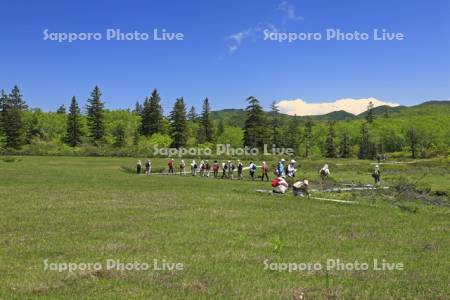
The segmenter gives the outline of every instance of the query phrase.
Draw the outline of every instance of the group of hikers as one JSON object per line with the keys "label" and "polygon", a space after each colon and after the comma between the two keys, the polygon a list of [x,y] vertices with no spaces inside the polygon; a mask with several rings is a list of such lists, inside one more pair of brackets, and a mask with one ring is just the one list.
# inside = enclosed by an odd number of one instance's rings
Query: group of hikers
{"label": "group of hikers", "polygon": [[[220,163],[215,159],[212,164],[207,160],[201,160],[198,165],[195,159],[190,163],[190,176],[211,177],[211,173],[214,178],[229,179],[235,179],[235,173],[237,180],[243,180],[243,171],[248,169],[251,180],[254,181],[258,166],[252,160],[246,168],[239,159],[235,164],[232,160],[224,161]],[[272,180],[273,193],[284,194],[289,189],[289,185],[286,179],[295,177],[296,171],[296,161],[292,159],[286,165],[286,160],[283,158],[278,161],[274,174],[277,176]],[[292,184],[292,188],[294,195],[299,196],[309,195],[308,191],[309,183],[307,179],[303,179]],[[261,181],[270,181],[269,176],[269,166],[264,160],[260,166],[261,172]],[[323,184],[331,174],[327,163],[318,171]],[[376,185],[380,185],[381,173],[377,164],[372,174]],[[181,160],[178,166],[178,171],[180,176],[187,176],[186,170],[187,166],[185,161]],[[168,168],[167,175],[175,175],[175,162],[171,157],[167,164]],[[152,163],[148,158],[144,165],[145,174],[148,176],[152,174]],[[142,162],[138,160],[136,167],[137,174],[141,174],[143,170]]]}

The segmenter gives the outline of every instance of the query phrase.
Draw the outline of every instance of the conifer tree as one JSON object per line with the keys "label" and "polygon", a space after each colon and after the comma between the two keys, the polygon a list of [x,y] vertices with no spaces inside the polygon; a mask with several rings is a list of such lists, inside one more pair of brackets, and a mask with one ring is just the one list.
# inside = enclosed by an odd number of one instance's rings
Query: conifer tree
{"label": "conifer tree", "polygon": [[91,93],[91,97],[88,99],[87,114],[88,125],[90,130],[90,136],[93,140],[95,144],[97,144],[103,141],[105,135],[104,112],[104,104],[101,100],[101,92],[98,86],[95,86],[93,91]]}
{"label": "conifer tree", "polygon": [[81,144],[82,131],[81,124],[81,120],[80,109],[74,95],[71,100],[71,103],[69,108],[69,112],[67,118],[67,129],[65,138],[65,142],[71,147],[75,147]]}
{"label": "conifer tree", "polygon": [[375,154],[375,149],[374,145],[370,140],[369,129],[367,124],[363,124],[362,126],[361,133],[360,148],[358,157],[361,159],[370,159],[374,158]]}
{"label": "conifer tree", "polygon": [[184,101],[182,97],[177,99],[176,100],[173,109],[170,114],[170,122],[172,142],[172,147],[177,148],[181,147],[186,145],[187,139],[187,128],[186,109]]}
{"label": "conifer tree", "polygon": [[330,158],[335,158],[337,154],[335,141],[335,137],[334,122],[330,121],[328,125],[329,125],[327,136],[327,138],[325,142],[325,157]]}
{"label": "conifer tree", "polygon": [[312,131],[313,125],[314,125],[311,118],[309,117],[306,118],[306,119],[304,131],[305,151],[305,157],[309,157],[310,153],[311,155],[311,150],[313,142],[313,138]]}
{"label": "conifer tree", "polygon": [[373,110],[374,106],[373,102],[371,101],[370,101],[367,108],[367,112],[366,119],[368,123],[372,123],[374,118]]}
{"label": "conifer tree", "polygon": [[246,100],[249,104],[246,109],[246,113],[247,117],[245,121],[244,130],[244,146],[256,148],[263,148],[266,137],[266,122],[264,112],[257,98],[251,96]]}
{"label": "conifer tree", "polygon": [[25,102],[22,98],[22,96],[18,87],[15,85],[8,97],[3,92],[3,103],[2,116],[3,131],[5,135],[6,145],[7,149],[8,148],[20,149],[24,142],[24,126],[23,122],[22,117],[23,112],[27,109]]}
{"label": "conifer tree", "polygon": [[340,157],[344,158],[348,158],[351,157],[351,147],[349,137],[347,132],[344,132],[342,135],[340,142],[339,153]]}
{"label": "conifer tree", "polygon": [[160,95],[156,89],[154,89],[150,97],[145,99],[141,112],[142,119],[141,122],[141,133],[145,136],[150,136],[155,133],[162,133],[163,129],[163,114]]}
{"label": "conifer tree", "polygon": [[213,125],[210,114],[211,114],[211,110],[208,98],[205,98],[202,108],[202,113],[200,119],[200,137],[199,142],[202,143],[205,141],[208,142],[212,142],[214,138],[214,130]]}
{"label": "conifer tree", "polygon": [[59,106],[56,112],[58,114],[66,114],[66,109],[64,104],[60,105],[62,106]]}
{"label": "conifer tree", "polygon": [[[289,122],[289,123],[286,134],[285,135],[287,138],[285,144],[286,146],[292,148],[296,154],[300,145],[300,132],[299,134],[300,126],[300,121],[298,116],[294,115]],[[280,142],[281,144],[281,139]]]}
{"label": "conifer tree", "polygon": [[271,106],[271,113],[270,113],[272,129],[272,134],[271,139],[272,143],[275,147],[279,147],[281,145],[282,141],[280,126],[281,126],[280,112],[278,107],[275,101],[274,101]]}
{"label": "conifer tree", "polygon": [[198,115],[194,106],[191,106],[191,107],[187,116],[187,119],[191,121],[196,122],[198,118]]}

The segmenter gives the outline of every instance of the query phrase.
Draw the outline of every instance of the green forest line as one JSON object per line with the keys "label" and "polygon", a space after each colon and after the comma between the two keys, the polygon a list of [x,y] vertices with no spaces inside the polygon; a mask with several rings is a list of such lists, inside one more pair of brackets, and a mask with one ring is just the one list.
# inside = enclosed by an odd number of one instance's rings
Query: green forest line
{"label": "green forest line", "polygon": [[330,157],[373,159],[381,155],[418,158],[448,155],[450,147],[450,101],[430,101],[411,107],[368,107],[366,112],[358,116],[341,111],[321,116],[304,117],[290,116],[280,113],[275,103],[266,112],[255,97],[248,97],[246,110],[234,109],[212,111],[209,99],[205,98],[198,114],[194,107],[188,107],[182,97],[176,99],[171,112],[163,112],[159,94],[156,89],[142,102],[137,102],[134,109],[108,110],[97,85],[92,91],[86,107],[80,107],[75,96],[55,112],[45,112],[38,108],[29,108],[16,85],[8,94],[3,89],[0,93],[0,150],[2,154],[27,155],[133,156],[151,156],[155,147],[191,147],[215,149],[217,144],[229,144],[233,147],[248,147],[261,148],[265,145],[293,148],[296,156],[313,158]]}

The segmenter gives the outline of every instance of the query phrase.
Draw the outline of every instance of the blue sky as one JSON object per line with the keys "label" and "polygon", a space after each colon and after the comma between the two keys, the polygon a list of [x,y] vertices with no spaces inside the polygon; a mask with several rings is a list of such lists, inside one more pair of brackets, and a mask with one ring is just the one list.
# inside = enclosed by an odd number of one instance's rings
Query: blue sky
{"label": "blue sky", "polygon": [[[374,97],[384,101],[410,105],[433,99],[450,99],[450,1],[443,0],[351,1],[294,0],[288,1],[181,1],[46,1],[0,0],[0,39],[0,88],[10,90],[15,83],[20,86],[28,105],[54,111],[60,104],[67,104],[74,94],[83,106],[95,84],[99,84],[108,108],[132,108],[137,100],[141,101],[156,87],[160,92],[166,114],[170,110],[176,97],[183,96],[188,104],[199,108],[204,97],[209,97],[214,109],[245,107],[245,98],[254,94],[266,108],[273,101],[300,98],[308,102],[322,102],[345,98],[361,98]],[[323,32],[328,28],[338,28],[344,31],[372,32],[375,28],[404,33],[407,39],[401,41],[308,41],[286,42],[264,41],[261,29],[270,27],[280,32]],[[184,41],[81,41],[61,43],[43,40],[43,31],[46,27],[51,32],[104,32],[108,28],[119,28],[122,32],[137,31],[152,33],[154,28],[184,33]],[[238,41],[234,37],[244,37]]]}

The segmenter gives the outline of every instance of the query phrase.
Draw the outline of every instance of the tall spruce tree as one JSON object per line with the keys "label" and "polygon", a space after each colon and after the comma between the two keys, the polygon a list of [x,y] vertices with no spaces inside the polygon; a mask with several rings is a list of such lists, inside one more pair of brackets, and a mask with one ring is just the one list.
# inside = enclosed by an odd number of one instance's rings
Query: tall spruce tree
{"label": "tall spruce tree", "polygon": [[278,147],[282,145],[281,125],[280,111],[275,101],[271,104],[271,113],[270,113],[272,129],[271,139],[272,143],[276,147]]}
{"label": "tall spruce tree", "polygon": [[70,147],[75,147],[81,144],[82,131],[81,124],[81,120],[80,109],[74,95],[71,100],[71,103],[69,108],[69,112],[67,118],[67,127],[66,132],[65,141]]}
{"label": "tall spruce tree", "polygon": [[311,153],[311,149],[313,145],[313,138],[312,129],[314,125],[312,119],[308,116],[306,119],[305,123],[304,132],[305,152],[305,157],[309,157]]}
{"label": "tall spruce tree", "polygon": [[141,115],[140,133],[145,136],[150,136],[151,119],[150,114],[150,102],[148,97],[146,97],[143,103],[140,115]]}
{"label": "tall spruce tree", "polygon": [[[286,140],[284,144],[288,147],[292,148],[297,155],[298,151],[300,144],[300,138],[301,140],[299,129],[300,131],[300,120],[298,116],[294,115],[289,122],[285,136],[286,136]],[[281,140],[278,142],[281,143]]]}
{"label": "tall spruce tree", "polygon": [[187,116],[187,119],[191,121],[196,122],[198,118],[198,115],[194,106],[191,106],[191,107]]}
{"label": "tall spruce tree", "polygon": [[150,105],[149,114],[149,135],[151,135],[155,133],[162,133],[163,129],[163,112],[161,104],[161,99],[159,94],[157,90],[155,89],[154,89],[149,100],[149,107]]}
{"label": "tall spruce tree", "polygon": [[18,87],[15,85],[11,92],[8,96],[3,95],[3,103],[2,116],[3,131],[5,136],[6,144],[5,142],[7,148],[11,148],[18,149],[24,144],[24,126],[23,122],[22,117],[23,112],[27,109],[25,102],[22,98],[22,96]]}
{"label": "tall spruce tree", "polygon": [[213,125],[210,114],[211,114],[211,109],[208,98],[205,98],[203,104],[202,109],[202,113],[200,119],[200,127],[199,142],[202,143],[206,141],[207,142],[212,142],[214,139],[214,130]]}
{"label": "tall spruce tree", "polygon": [[328,130],[327,137],[325,143],[325,157],[330,158],[335,158],[337,155],[335,140],[335,131],[334,127],[335,123],[332,121],[330,121],[328,125]]}
{"label": "tall spruce tree", "polygon": [[367,107],[367,112],[366,119],[368,123],[372,123],[374,119],[374,116],[373,111],[374,105],[372,101],[370,101]]}
{"label": "tall spruce tree", "polygon": [[342,135],[340,142],[339,152],[339,156],[342,158],[347,158],[351,157],[351,148],[349,136],[347,132],[344,132]]}
{"label": "tall spruce tree", "polygon": [[0,92],[0,133],[3,133],[4,131],[3,119],[4,119],[6,112],[7,99],[7,95],[4,91],[3,88]]}
{"label": "tall spruce tree", "polygon": [[264,146],[266,139],[266,130],[267,126],[265,117],[264,112],[257,98],[251,96],[247,99],[248,105],[246,109],[246,117],[244,128],[244,146],[262,149]]}
{"label": "tall spruce tree", "polygon": [[173,109],[170,113],[170,122],[172,142],[172,147],[177,148],[185,146],[187,141],[187,128],[186,109],[184,101],[182,97],[177,99],[176,100]]}
{"label": "tall spruce tree", "polygon": [[66,109],[64,104],[60,105],[62,106],[59,106],[56,112],[58,114],[66,114]]}
{"label": "tall spruce tree", "polygon": [[91,96],[88,100],[87,113],[87,118],[88,124],[90,131],[90,136],[95,144],[101,143],[104,139],[105,135],[104,112],[104,104],[101,100],[101,92],[98,86],[95,86],[93,91],[91,92]]}
{"label": "tall spruce tree", "polygon": [[361,159],[373,159],[375,155],[375,149],[374,144],[370,141],[369,128],[367,124],[363,124],[361,130],[360,148],[358,157]]}

